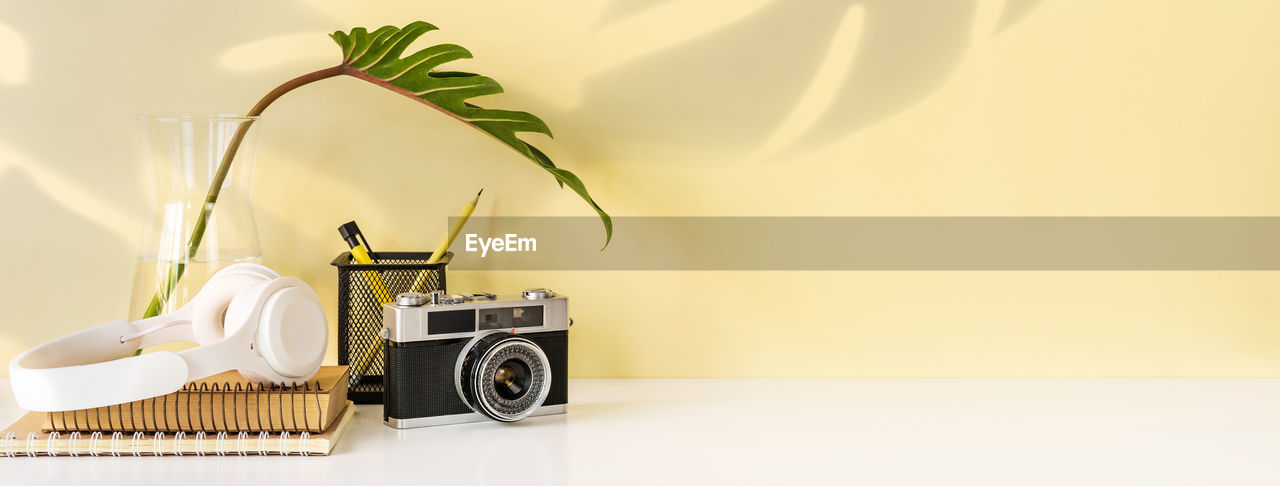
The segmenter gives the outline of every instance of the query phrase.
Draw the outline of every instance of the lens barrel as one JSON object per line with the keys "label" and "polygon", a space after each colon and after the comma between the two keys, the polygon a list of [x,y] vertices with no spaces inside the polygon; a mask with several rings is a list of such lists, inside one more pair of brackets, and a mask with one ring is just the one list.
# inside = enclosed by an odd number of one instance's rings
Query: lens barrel
{"label": "lens barrel", "polygon": [[458,391],[464,402],[474,410],[491,419],[504,422],[514,422],[526,417],[543,404],[550,390],[551,376],[549,361],[541,348],[531,341],[508,332],[495,332],[476,338],[459,361],[456,382]]}

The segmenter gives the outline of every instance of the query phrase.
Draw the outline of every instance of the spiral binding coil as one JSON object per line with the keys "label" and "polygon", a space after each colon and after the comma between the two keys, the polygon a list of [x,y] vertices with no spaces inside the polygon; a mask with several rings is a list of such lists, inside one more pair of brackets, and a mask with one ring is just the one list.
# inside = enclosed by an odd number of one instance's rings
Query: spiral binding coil
{"label": "spiral binding coil", "polygon": [[[319,380],[289,385],[267,385],[238,382],[227,383],[193,382],[184,385],[178,392],[154,398],[105,407],[70,412],[49,412],[45,417],[46,433],[26,432],[25,437],[9,432],[0,438],[0,456],[98,456],[219,455],[313,455],[306,450],[314,434],[322,434],[326,425],[320,422],[325,412],[321,403],[322,388]],[[337,379],[345,384],[348,377],[345,373]]]}
{"label": "spiral binding coil", "polygon": [[[321,404],[321,386],[319,380],[290,385],[279,384],[223,383],[193,382],[186,384],[176,393],[133,402],[85,410],[62,412],[48,412],[46,423],[53,432],[89,432],[93,431],[195,433],[290,431],[319,433],[324,431],[318,419],[324,414]],[[175,422],[170,422],[171,410]]]}
{"label": "spiral binding coil", "polygon": [[[68,456],[77,457],[82,455],[119,457],[126,456],[150,456],[194,454],[201,457],[211,453],[206,451],[206,442],[213,442],[212,454],[219,456],[238,455],[292,455],[309,456],[313,454],[307,450],[307,443],[311,438],[310,433],[305,431],[296,436],[284,431],[273,438],[271,433],[263,432],[258,434],[256,448],[249,447],[248,432],[240,432],[233,438],[225,431],[212,436],[199,431],[191,439],[185,432],[178,432],[169,439],[163,431],[152,435],[136,432],[129,436],[119,432],[112,433],[110,437],[102,432],[90,433],[86,442],[79,431],[71,433],[65,447]],[[24,438],[10,432],[0,439],[0,457],[15,457],[58,456],[60,433],[52,431],[43,437],[34,432],[28,433]],[[272,440],[277,441],[275,450],[267,450],[267,443]],[[184,449],[182,446],[184,442],[195,442]],[[166,448],[166,440],[171,445]],[[150,442],[149,448],[143,444]]]}

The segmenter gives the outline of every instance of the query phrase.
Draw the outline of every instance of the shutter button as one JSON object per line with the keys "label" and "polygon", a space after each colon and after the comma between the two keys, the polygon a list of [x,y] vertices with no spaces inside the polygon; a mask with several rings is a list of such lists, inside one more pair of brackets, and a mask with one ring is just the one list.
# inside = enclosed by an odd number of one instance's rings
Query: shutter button
{"label": "shutter button", "polygon": [[553,298],[556,295],[551,291],[544,288],[535,288],[531,289],[527,289],[523,291],[523,297],[527,300],[537,300]]}
{"label": "shutter button", "polygon": [[399,293],[396,297],[396,302],[398,306],[415,307],[423,305],[427,302],[427,296],[424,294],[416,292]]}

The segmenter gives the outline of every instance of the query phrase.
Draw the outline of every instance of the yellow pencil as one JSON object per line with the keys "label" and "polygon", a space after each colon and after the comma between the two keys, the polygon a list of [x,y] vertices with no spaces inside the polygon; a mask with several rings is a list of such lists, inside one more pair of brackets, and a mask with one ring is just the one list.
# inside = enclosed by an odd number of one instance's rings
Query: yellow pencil
{"label": "yellow pencil", "polygon": [[[339,227],[339,233],[351,248],[350,255],[357,264],[368,265],[375,263],[371,257],[367,242],[355,222],[351,221]],[[391,301],[391,295],[378,272],[374,271],[361,271],[374,295],[380,304],[385,304]],[[381,349],[381,343],[377,342],[362,358],[349,378],[351,387],[358,385],[363,374],[368,368],[373,358]]]}
{"label": "yellow pencil", "polygon": [[[452,242],[460,232],[474,210],[483,191],[483,187],[468,205],[464,207],[462,212],[453,226],[433,252],[427,263],[432,264],[439,263],[443,258]],[[355,368],[351,375],[351,386],[355,386],[371,365],[376,355],[382,352],[382,341],[376,341],[357,363]],[[385,304],[390,301],[391,297],[382,284],[381,279],[373,272],[367,272],[374,274],[369,283],[375,287],[375,293],[379,301]],[[428,274],[428,270],[422,270],[410,287],[410,291],[419,292],[426,280]],[[356,254],[354,246],[352,255]],[[367,252],[363,257],[368,258]],[[367,273],[365,278],[370,278]],[[365,263],[363,260],[358,263]]]}
{"label": "yellow pencil", "polygon": [[[338,232],[351,249],[350,253],[352,260],[359,264],[375,264],[370,254],[372,250],[355,221],[351,221],[340,226]],[[386,303],[390,301],[391,297],[379,274],[373,270],[362,272],[380,303]]]}
{"label": "yellow pencil", "polygon": [[[380,303],[384,304],[391,301],[391,297],[379,274],[374,271],[364,271],[363,274],[374,292],[375,296]],[[361,264],[372,264],[374,263],[370,256],[362,244],[351,248],[352,259]]]}
{"label": "yellow pencil", "polygon": [[[455,222],[453,226],[436,247],[429,258],[426,264],[433,264],[438,263],[443,259],[452,243],[456,238],[464,226],[475,209],[479,198],[483,191],[483,187],[471,202],[465,206]],[[420,291],[429,272],[423,270],[417,277],[411,286],[411,291],[416,292]]]}

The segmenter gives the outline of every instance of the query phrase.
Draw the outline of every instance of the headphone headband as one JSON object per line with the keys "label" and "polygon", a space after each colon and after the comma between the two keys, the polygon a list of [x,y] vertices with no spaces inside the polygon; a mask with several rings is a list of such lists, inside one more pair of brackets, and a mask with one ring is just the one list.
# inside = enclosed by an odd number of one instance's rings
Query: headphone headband
{"label": "headphone headband", "polygon": [[[175,392],[188,382],[233,369],[259,382],[306,381],[318,370],[327,342],[327,326],[319,297],[300,280],[279,276],[268,268],[254,264],[237,264],[222,270],[209,280],[211,285],[222,277],[219,292],[200,292],[183,308],[172,313],[134,322],[119,320],[88,328],[37,346],[17,356],[9,365],[11,387],[18,405],[28,410],[44,412],[88,409],[135,401]],[[288,340],[282,347],[299,342],[297,337],[275,336],[271,331],[278,321],[293,322],[295,334],[322,333],[317,350],[314,339],[300,341],[310,344],[292,352],[315,357],[303,376],[291,376],[299,370],[283,374],[270,365],[271,350],[253,344],[264,337],[273,341]],[[192,327],[193,317],[214,318],[228,329],[224,337],[181,352],[161,351],[132,356],[139,348],[172,341],[198,341]],[[271,296],[286,297],[295,303],[286,314],[262,312],[263,305],[271,306]],[[233,285],[241,285],[240,291],[229,294],[224,287],[230,277]],[[238,313],[225,312],[234,300]],[[237,322],[223,324],[223,313]]]}
{"label": "headphone headband", "polygon": [[[86,409],[133,401],[178,391],[188,379],[188,367],[186,361],[173,352],[156,352],[129,358],[137,348],[136,342],[120,342],[120,336],[138,331],[136,324],[121,320],[98,325],[46,343],[22,353],[9,364],[10,380],[18,406],[35,411],[53,411]],[[121,375],[132,378],[120,381]]]}

